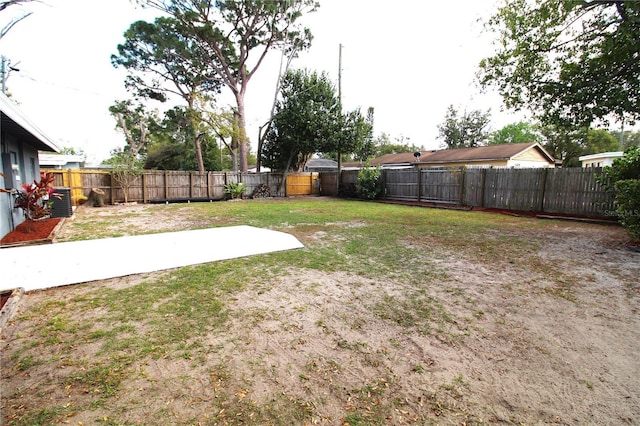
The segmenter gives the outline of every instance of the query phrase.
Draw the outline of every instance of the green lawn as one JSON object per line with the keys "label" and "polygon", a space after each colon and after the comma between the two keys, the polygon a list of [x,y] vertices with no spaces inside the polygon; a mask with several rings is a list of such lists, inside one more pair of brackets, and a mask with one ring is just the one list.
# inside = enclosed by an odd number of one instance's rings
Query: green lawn
{"label": "green lawn", "polygon": [[[468,403],[463,395],[474,393],[464,373],[454,372],[449,375],[431,373],[432,357],[406,354],[409,341],[432,342],[449,350],[485,333],[488,327],[509,327],[509,318],[501,315],[472,288],[451,275],[450,261],[486,265],[497,272],[509,267],[526,280],[507,282],[499,292],[520,297],[531,285],[535,297],[571,304],[578,303],[576,275],[556,269],[553,261],[538,255],[548,238],[561,230],[584,232],[590,225],[555,222],[495,214],[318,198],[255,201],[152,205],[121,213],[85,208],[65,225],[64,240],[244,224],[293,233],[306,248],[76,286],[35,294],[5,333],[11,349],[3,352],[3,423],[11,425],[82,424],[346,424],[353,425],[456,422],[483,423],[486,411],[480,404]],[[418,398],[407,386],[413,382],[429,388]],[[530,419],[525,412],[514,419]],[[155,223],[152,231],[143,223]]]}

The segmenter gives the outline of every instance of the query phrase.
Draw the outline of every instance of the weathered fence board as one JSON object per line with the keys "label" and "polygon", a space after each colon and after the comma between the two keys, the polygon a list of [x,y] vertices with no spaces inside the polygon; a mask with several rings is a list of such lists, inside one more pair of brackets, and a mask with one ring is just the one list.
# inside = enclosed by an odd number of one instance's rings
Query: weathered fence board
{"label": "weathered fence board", "polygon": [[415,169],[389,170],[385,170],[385,176],[384,180],[385,184],[385,196],[391,199],[418,201],[418,185],[419,171]]}
{"label": "weathered fence board", "polygon": [[600,170],[580,168],[554,169],[539,168],[523,169],[491,168],[445,169],[435,168],[433,169],[422,169],[420,173],[415,169],[383,170],[384,194],[386,199],[456,204],[463,206],[490,208],[519,211],[557,213],[591,217],[604,217],[611,216],[611,211],[615,210],[613,195],[597,183],[596,177]]}
{"label": "weathered fence board", "polygon": [[523,211],[540,211],[540,207],[542,206],[540,188],[542,177],[547,169],[502,169],[496,168],[486,170],[483,207],[501,209]]}
{"label": "weathered fence board", "polygon": [[326,196],[336,196],[338,193],[338,185],[337,181],[338,177],[338,172],[324,172],[320,174],[320,194]]}
{"label": "weathered fence board", "polygon": [[567,169],[555,169],[549,170],[544,195],[544,206],[543,211],[553,213],[579,214],[583,216],[610,216],[610,212],[616,209],[612,194],[608,192],[595,180],[601,169],[573,168]]}
{"label": "weathered fence board", "polygon": [[[456,169],[450,168],[412,169],[386,169],[382,171],[383,197],[393,200],[414,201],[511,210],[568,214],[592,217],[608,217],[615,208],[613,196],[597,183],[596,177],[600,170],[578,168],[556,169],[524,169],[478,168]],[[263,184],[269,187],[272,196],[295,195],[337,195],[337,172],[288,174],[286,189],[283,184],[283,175],[279,173],[199,172],[191,171],[166,171],[146,170],[130,187],[128,200],[132,201],[153,202],[225,199],[224,190],[226,184],[242,182],[246,185],[245,196],[250,196],[256,187]],[[46,170],[54,173],[54,185],[60,187],[71,187],[74,204],[81,195],[88,196],[93,187],[105,191],[104,202],[109,203],[124,201],[124,192],[112,179],[109,171],[80,169],[76,170]],[[351,170],[340,173],[341,187],[356,186],[358,170]]]}
{"label": "weathered fence board", "polygon": [[[202,172],[190,171],[175,171],[147,170],[134,180],[128,191],[128,200],[147,203],[152,202],[167,202],[193,200],[220,200],[225,198],[224,189],[227,184],[241,182],[245,184],[245,196],[250,196],[256,187],[263,184],[268,186],[272,196],[284,196],[283,175],[279,173]],[[102,189],[105,193],[104,201],[109,204],[124,201],[124,192],[116,182],[112,180],[110,171],[100,170],[78,169],[67,170],[49,169],[54,175],[54,187],[71,187],[73,196],[87,196],[93,188]],[[319,192],[312,187],[318,177],[317,173],[313,177],[313,182],[307,174],[302,180],[306,183],[309,194]],[[75,197],[73,203],[78,204]]]}
{"label": "weathered fence board", "polygon": [[460,204],[462,203],[464,171],[460,169],[455,170],[436,168],[420,169],[420,201],[425,202],[437,203]]}

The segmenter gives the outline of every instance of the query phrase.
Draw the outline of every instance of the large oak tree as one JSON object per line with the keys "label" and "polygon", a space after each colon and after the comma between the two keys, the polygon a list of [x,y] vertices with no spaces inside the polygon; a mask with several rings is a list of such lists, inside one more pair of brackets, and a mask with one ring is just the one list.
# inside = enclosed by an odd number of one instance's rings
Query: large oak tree
{"label": "large oak tree", "polygon": [[487,28],[497,33],[497,51],[493,56],[483,59],[480,64],[479,81],[485,88],[494,87],[501,94],[507,107],[517,109],[528,108],[546,124],[582,126],[608,119],[627,120],[640,118],[640,1],[630,0],[508,0],[487,23]]}

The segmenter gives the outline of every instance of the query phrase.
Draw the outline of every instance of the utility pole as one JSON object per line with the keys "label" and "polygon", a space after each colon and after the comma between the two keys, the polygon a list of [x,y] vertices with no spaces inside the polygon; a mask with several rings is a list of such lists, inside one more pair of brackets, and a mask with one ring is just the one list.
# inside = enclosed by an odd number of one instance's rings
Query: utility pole
{"label": "utility pole", "polygon": [[8,78],[10,71],[19,71],[19,69],[11,66],[11,61],[3,55],[0,58],[0,76],[1,88],[2,94],[6,94],[6,82]]}
{"label": "utility pole", "polygon": [[342,96],[341,84],[342,66],[342,49],[343,45],[339,43],[339,59],[338,80],[338,99],[341,106]]}
{"label": "utility pole", "polygon": [[7,60],[5,56],[3,54],[1,57],[0,71],[1,85],[2,94],[6,94],[6,81],[7,77],[6,72],[6,64]]}
{"label": "utility pole", "polygon": [[[341,87],[342,71],[342,49],[343,45],[339,43],[339,47],[338,86],[338,92],[339,112],[340,116],[342,113],[342,91]],[[342,158],[341,147],[339,143],[338,147],[338,151],[337,166],[338,167],[337,174],[337,192],[339,192],[341,180],[342,164]]]}

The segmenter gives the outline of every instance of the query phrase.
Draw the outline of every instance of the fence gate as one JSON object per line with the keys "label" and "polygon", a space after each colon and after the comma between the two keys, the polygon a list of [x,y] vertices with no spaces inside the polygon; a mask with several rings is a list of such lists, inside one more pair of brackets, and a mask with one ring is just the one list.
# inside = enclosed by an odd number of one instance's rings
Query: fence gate
{"label": "fence gate", "polygon": [[320,190],[320,182],[319,173],[298,173],[294,174],[288,174],[286,178],[286,196],[297,196],[318,194]]}

